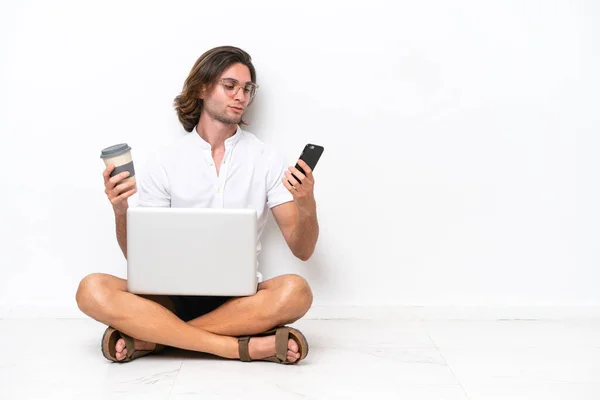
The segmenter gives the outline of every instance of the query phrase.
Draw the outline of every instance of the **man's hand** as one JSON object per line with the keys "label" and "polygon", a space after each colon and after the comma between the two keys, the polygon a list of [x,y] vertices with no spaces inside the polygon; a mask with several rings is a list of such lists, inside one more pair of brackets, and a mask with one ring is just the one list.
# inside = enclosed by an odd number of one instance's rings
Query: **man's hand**
{"label": "man's hand", "polygon": [[125,215],[128,208],[128,201],[127,199],[137,191],[135,179],[124,183],[120,183],[128,177],[130,173],[126,171],[112,177],[110,177],[110,173],[115,169],[115,165],[109,165],[103,173],[105,188],[105,192],[113,207],[115,214],[120,215]]}
{"label": "man's hand", "polygon": [[314,196],[314,179],[311,168],[302,160],[298,160],[298,165],[306,172],[304,174],[294,167],[289,167],[282,179],[283,184],[291,193],[298,208],[299,212],[311,215],[316,214],[316,204]]}

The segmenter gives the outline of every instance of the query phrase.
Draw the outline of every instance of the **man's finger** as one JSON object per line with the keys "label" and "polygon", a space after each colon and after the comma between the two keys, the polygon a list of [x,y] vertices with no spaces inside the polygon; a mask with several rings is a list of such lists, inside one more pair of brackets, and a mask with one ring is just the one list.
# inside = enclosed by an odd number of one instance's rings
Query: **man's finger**
{"label": "man's finger", "polygon": [[110,174],[115,168],[115,166],[114,165],[110,165],[104,170],[103,174],[104,180],[105,185],[106,183],[110,178]]}
{"label": "man's finger", "polygon": [[292,186],[296,186],[300,184],[294,175],[293,175],[288,171],[286,171],[285,174],[286,177]]}
{"label": "man's finger", "polygon": [[136,182],[135,181],[131,181],[126,183],[116,185],[112,190],[112,192],[115,197],[124,192],[136,186]]}
{"label": "man's finger", "polygon": [[294,167],[289,167],[289,170],[298,181],[299,181],[301,185],[304,179],[305,181],[306,177],[301,171]]}
{"label": "man's finger", "polygon": [[312,175],[312,170],[304,160],[300,159],[298,161],[298,165],[305,171],[305,175],[308,177],[311,177]]}
{"label": "man's finger", "polygon": [[116,184],[121,181],[127,178],[131,174],[127,171],[124,171],[112,177],[109,181],[114,184]]}
{"label": "man's finger", "polygon": [[282,181],[284,185],[288,190],[289,191],[293,194],[295,191],[294,187],[291,185],[287,178],[282,178]]}
{"label": "man's finger", "polygon": [[134,189],[128,191],[115,198],[111,201],[113,205],[117,204],[122,201],[126,199],[132,195],[138,190],[134,188]]}

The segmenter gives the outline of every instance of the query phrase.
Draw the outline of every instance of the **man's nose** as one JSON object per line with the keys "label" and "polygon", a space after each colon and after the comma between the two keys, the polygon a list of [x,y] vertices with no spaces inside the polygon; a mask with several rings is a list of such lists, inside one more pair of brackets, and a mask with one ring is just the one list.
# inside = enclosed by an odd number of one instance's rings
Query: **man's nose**
{"label": "man's nose", "polygon": [[246,97],[247,97],[244,91],[244,88],[242,87],[238,87],[237,93],[235,94],[234,98],[242,102],[246,101]]}

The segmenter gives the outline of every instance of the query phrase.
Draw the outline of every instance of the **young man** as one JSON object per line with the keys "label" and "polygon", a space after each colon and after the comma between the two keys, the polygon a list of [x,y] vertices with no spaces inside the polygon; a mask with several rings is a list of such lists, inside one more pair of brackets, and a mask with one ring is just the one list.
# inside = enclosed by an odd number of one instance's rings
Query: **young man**
{"label": "young man", "polygon": [[[287,168],[283,158],[279,153],[239,127],[245,111],[256,93],[256,74],[249,55],[239,48],[225,46],[209,50],[198,59],[185,82],[182,92],[174,101],[180,122],[189,133],[180,139],[161,156],[149,165],[147,173],[140,176],[138,182],[119,183],[128,176],[128,172],[109,177],[115,166],[108,166],[103,173],[106,193],[114,209],[118,242],[126,258],[126,215],[129,197],[139,189],[139,206],[181,207],[256,208],[258,215],[258,235],[262,233],[270,208],[291,251],[301,260],[308,260],[313,253],[319,233],[312,171],[303,161],[298,160],[306,175],[292,167]],[[307,339],[297,330],[283,326],[304,316],[312,304],[312,292],[307,282],[298,275],[283,275],[260,283],[256,295],[236,298],[169,296],[141,296],[127,292],[126,280],[106,274],[90,274],[81,281],[76,297],[79,308],[87,315],[108,326],[102,341],[103,354],[112,361],[125,362],[162,349],[164,345],[214,354],[225,358],[296,363],[305,357],[308,351]]]}

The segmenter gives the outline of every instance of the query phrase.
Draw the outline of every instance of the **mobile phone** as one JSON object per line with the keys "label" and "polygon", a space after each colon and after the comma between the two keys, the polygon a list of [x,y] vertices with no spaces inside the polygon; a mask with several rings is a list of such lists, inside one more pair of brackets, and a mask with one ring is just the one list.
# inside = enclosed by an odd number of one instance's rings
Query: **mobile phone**
{"label": "mobile phone", "polygon": [[[314,144],[308,143],[304,148],[299,158],[302,160],[314,171],[315,168],[324,150],[324,147]],[[297,163],[294,167],[304,174],[306,173]],[[298,180],[299,184],[301,182]]]}

